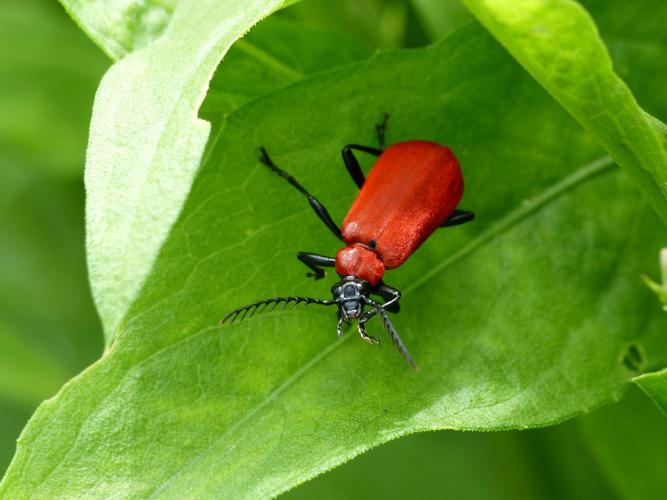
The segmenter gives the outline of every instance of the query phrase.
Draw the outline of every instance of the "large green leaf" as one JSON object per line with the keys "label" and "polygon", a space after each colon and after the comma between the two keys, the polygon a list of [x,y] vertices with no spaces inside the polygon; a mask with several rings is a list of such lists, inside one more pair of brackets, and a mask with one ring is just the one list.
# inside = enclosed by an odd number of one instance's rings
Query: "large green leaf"
{"label": "large green leaf", "polygon": [[[472,429],[526,428],[558,421],[619,397],[637,367],[626,355],[640,348],[646,332],[658,333],[666,324],[659,310],[646,317],[651,294],[636,278],[660,247],[660,225],[641,196],[585,133],[476,25],[429,49],[388,53],[301,82],[242,107],[227,118],[181,214],[116,339],[106,355],[37,412],[19,441],[19,451],[0,489],[5,495],[184,496],[264,496],[278,493],[377,444],[414,431],[437,428]],[[351,330],[342,341],[336,338],[333,312],[318,309],[283,312],[220,328],[217,319],[231,308],[265,296],[299,293],[326,297],[331,282],[311,283],[294,257],[298,249],[332,254],[337,246],[297,192],[258,163],[255,149],[261,144],[328,204],[339,221],[356,193],[340,164],[338,149],[347,142],[373,143],[373,124],[384,110],[391,114],[389,141],[421,138],[450,143],[461,159],[468,183],[464,206],[478,213],[476,223],[437,233],[405,266],[387,278],[405,292],[402,313],[394,320],[422,369],[414,374],[392,348],[371,349]]]}
{"label": "large green leaf", "polygon": [[590,16],[578,3],[572,0],[532,0],[521,2],[509,0],[463,0],[471,11],[509,51],[582,125],[592,132],[599,142],[632,177],[663,220],[667,224],[667,154],[664,137],[665,129],[661,124],[643,111],[624,82],[614,73],[609,55]]}
{"label": "large green leaf", "polygon": [[[85,176],[87,193],[87,242],[88,264],[93,294],[109,342],[139,290],[190,189],[192,180],[199,166],[211,125],[197,117],[197,111],[203,100],[210,80],[218,63],[233,43],[258,21],[282,5],[283,0],[235,0],[226,2],[183,0],[176,4],[167,29],[153,42],[124,57],[107,72],[98,90],[91,124]],[[65,1],[68,7],[84,24],[89,17],[81,10],[87,5],[100,3]],[[96,19],[101,16],[96,9],[91,18]],[[105,40],[118,34],[114,31]],[[122,2],[111,5],[123,7]]]}

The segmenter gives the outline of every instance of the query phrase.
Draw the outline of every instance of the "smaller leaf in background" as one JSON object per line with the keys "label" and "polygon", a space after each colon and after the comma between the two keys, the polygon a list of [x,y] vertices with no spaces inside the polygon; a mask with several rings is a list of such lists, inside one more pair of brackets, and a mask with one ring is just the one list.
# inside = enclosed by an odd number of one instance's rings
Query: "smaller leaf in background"
{"label": "smaller leaf in background", "polygon": [[309,0],[284,11],[280,14],[299,21],[304,25],[338,31],[350,35],[371,48],[388,48],[422,46],[429,42],[429,36],[421,18],[413,4],[407,0]]}
{"label": "smaller leaf in background", "polygon": [[[91,125],[85,176],[87,197],[86,214],[86,244],[91,286],[108,345],[146,278],[161,247],[181,209],[201,160],[210,130],[210,124],[197,115],[216,67],[231,45],[258,21],[283,5],[283,0],[234,0],[223,2],[216,0],[181,0],[175,6],[168,28],[158,40],[126,56],[111,67],[102,80],[96,96]],[[78,10],[89,3],[69,2],[68,7],[74,16],[83,16]],[[123,9],[123,4],[112,4],[114,8]],[[85,22],[89,17],[78,17]],[[94,13],[92,21],[100,14]]]}
{"label": "smaller leaf in background", "polygon": [[210,84],[209,90],[200,110],[200,116],[210,121],[218,120],[249,100],[288,84],[307,75],[366,58],[371,54],[370,50],[355,41],[337,33],[305,27],[282,16],[272,16],[258,24],[247,34],[233,45],[223,62],[218,68]]}
{"label": "smaller leaf in background", "polygon": [[577,422],[582,438],[587,445],[599,466],[620,498],[635,500],[653,500],[667,498],[667,483],[664,478],[667,467],[667,455],[664,450],[667,439],[667,421],[658,409],[636,388],[632,388],[618,404],[602,408],[589,415],[579,418]]}
{"label": "smaller leaf in background", "polygon": [[661,249],[660,258],[660,265],[662,277],[662,285],[645,276],[643,278],[648,287],[655,292],[663,304],[663,308],[667,311],[667,248]]}
{"label": "smaller leaf in background", "polygon": [[0,12],[0,148],[5,159],[9,156],[30,164],[29,168],[39,168],[59,176],[81,176],[85,155],[86,137],[95,88],[108,64],[107,60],[71,22],[58,4],[48,1],[3,0]]}
{"label": "smaller leaf in background", "polygon": [[580,5],[572,0],[534,0],[518,3],[511,0],[463,0],[469,9],[482,23],[533,76],[586,128],[592,132],[600,143],[636,182],[661,218],[667,225],[667,154],[663,139],[637,103],[625,83],[614,73],[609,55],[590,16]]}
{"label": "smaller leaf in background", "polygon": [[667,368],[660,371],[645,374],[635,377],[633,380],[655,403],[667,417]]}
{"label": "smaller leaf in background", "polygon": [[428,33],[431,40],[436,41],[472,19],[472,16],[459,0],[410,0],[418,16]]}

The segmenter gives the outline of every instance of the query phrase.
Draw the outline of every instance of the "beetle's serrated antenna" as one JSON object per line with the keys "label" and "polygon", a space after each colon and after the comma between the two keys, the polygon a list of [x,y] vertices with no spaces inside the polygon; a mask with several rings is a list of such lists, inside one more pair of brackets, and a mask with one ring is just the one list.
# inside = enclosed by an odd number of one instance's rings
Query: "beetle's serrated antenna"
{"label": "beetle's serrated antenna", "polygon": [[381,307],[377,307],[376,309],[383,323],[384,327],[391,339],[393,343],[404,358],[413,368],[418,369],[418,367],[412,358],[407,348],[403,343],[399,335],[384,309]]}
{"label": "beetle's serrated antenna", "polygon": [[276,297],[259,301],[236,309],[227,314],[219,323],[224,324],[231,319],[230,324],[237,320],[242,321],[246,316],[251,317],[255,314],[261,314],[265,312],[270,312],[274,310],[278,304],[282,304],[283,307],[292,302],[296,305],[301,304],[315,304],[329,306],[337,303],[332,300],[318,299],[306,297]]}

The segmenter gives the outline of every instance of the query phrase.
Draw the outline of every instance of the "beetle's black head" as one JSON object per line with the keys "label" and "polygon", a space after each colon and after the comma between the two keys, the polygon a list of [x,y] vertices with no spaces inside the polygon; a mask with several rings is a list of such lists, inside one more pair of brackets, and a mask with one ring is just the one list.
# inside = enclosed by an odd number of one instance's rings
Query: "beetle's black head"
{"label": "beetle's black head", "polygon": [[354,276],[347,276],[332,286],[332,292],[333,298],[339,308],[340,317],[344,320],[348,320],[360,317],[363,312],[363,308],[366,303],[370,293],[370,287],[369,283]]}

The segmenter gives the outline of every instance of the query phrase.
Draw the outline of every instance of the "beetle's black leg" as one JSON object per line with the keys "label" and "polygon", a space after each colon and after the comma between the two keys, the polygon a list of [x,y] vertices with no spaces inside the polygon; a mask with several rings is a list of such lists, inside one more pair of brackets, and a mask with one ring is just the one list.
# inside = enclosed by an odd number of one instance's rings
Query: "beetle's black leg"
{"label": "beetle's black leg", "polygon": [[400,310],[400,304],[399,302],[401,295],[400,291],[381,282],[374,286],[371,292],[380,296],[384,301],[383,308],[388,311],[394,313],[398,313]]}
{"label": "beetle's black leg", "polygon": [[456,209],[450,216],[440,227],[449,227],[458,225],[466,223],[474,220],[475,216],[473,212],[461,210]]}
{"label": "beetle's black leg", "polygon": [[388,121],[389,117],[388,113],[384,112],[382,120],[380,123],[376,125],[376,133],[381,150],[385,148],[385,134]]}
{"label": "beetle's black leg", "polygon": [[305,189],[295,178],[279,167],[273,162],[264,148],[260,146],[260,161],[276,173],[285,179],[294,187],[307,197],[310,205],[317,215],[328,228],[338,239],[342,240],[341,231],[335,222],[334,222],[325,206]]}
{"label": "beetle's black leg", "polygon": [[341,152],[344,163],[349,174],[357,186],[361,189],[365,181],[365,177],[358,161],[353,152],[355,150],[365,152],[373,155],[378,156],[382,153],[385,146],[385,132],[389,115],[383,112],[383,118],[381,122],[375,126],[376,132],[380,148],[376,148],[372,147],[355,144],[349,144],[344,147]]}
{"label": "beetle's black leg", "polygon": [[370,313],[366,313],[359,319],[358,324],[358,329],[359,333],[363,340],[371,344],[379,345],[381,341],[377,338],[368,334],[365,328],[365,324],[371,317],[375,315],[375,311],[371,311]]}
{"label": "beetle's black leg", "polygon": [[311,269],[313,273],[308,273],[308,276],[312,276],[317,280],[323,278],[326,272],[321,267],[335,267],[335,258],[323,256],[318,254],[303,252],[298,252],[297,258]]}
{"label": "beetle's black leg", "polygon": [[417,365],[415,363],[406,347],[403,343],[399,335],[388,316],[385,307],[399,301],[401,295],[399,291],[385,285],[390,290],[394,291],[394,297],[384,304],[377,303],[371,299],[366,299],[367,304],[373,307],[373,310],[364,314],[369,318],[376,314],[380,316],[384,327],[391,339],[393,343],[405,359],[413,368],[417,369]]}
{"label": "beetle's black leg", "polygon": [[341,153],[344,163],[349,174],[357,186],[361,189],[365,181],[365,177],[358,161],[353,152],[355,150],[365,152],[373,155],[378,156],[382,153],[381,149],[355,144],[348,144],[342,149]]}

